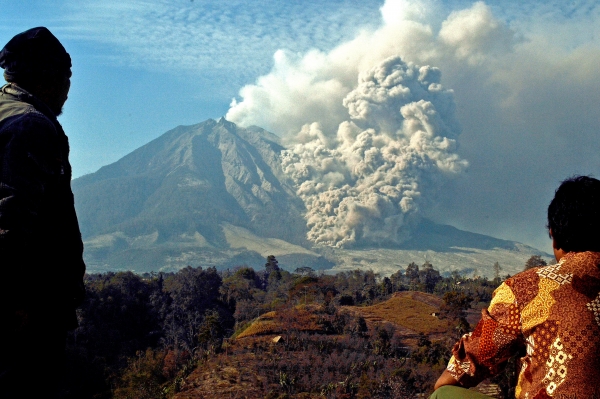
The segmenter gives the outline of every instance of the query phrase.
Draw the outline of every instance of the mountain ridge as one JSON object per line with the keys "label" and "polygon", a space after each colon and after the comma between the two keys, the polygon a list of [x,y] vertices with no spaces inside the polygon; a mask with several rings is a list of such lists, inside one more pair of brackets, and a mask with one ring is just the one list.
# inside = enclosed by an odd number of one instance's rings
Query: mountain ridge
{"label": "mountain ridge", "polygon": [[[265,254],[277,254],[281,264],[290,269],[302,266],[334,270],[352,267],[369,267],[364,260],[355,263],[351,258],[362,259],[364,254],[380,250],[381,258],[387,263],[396,256],[411,258],[430,252],[455,257],[500,250],[509,270],[515,270],[531,255],[548,255],[540,251],[511,241],[468,232],[422,219],[412,231],[412,237],[398,246],[383,248],[361,247],[338,249],[312,246],[306,239],[306,225],[303,202],[296,194],[296,188],[281,169],[280,154],[284,149],[277,136],[259,127],[242,128],[222,118],[218,122],[212,119],[190,126],[178,126],[113,163],[72,181],[85,249],[85,257],[91,271],[131,269],[139,271],[174,270],[189,265],[226,267],[264,262]],[[370,267],[388,270],[385,264],[371,261]],[[442,261],[439,266],[448,270],[453,269],[450,263]]]}
{"label": "mountain ridge", "polygon": [[[274,158],[270,153],[283,149],[276,143],[257,136],[264,134],[257,128],[243,131],[243,138],[233,124],[222,119],[220,121],[208,120],[200,124],[172,129],[163,135],[93,174],[74,180],[72,189],[76,195],[84,239],[98,234],[107,233],[116,228],[137,234],[149,234],[158,225],[168,225],[158,229],[162,237],[173,234],[193,233],[196,229],[216,246],[225,242],[220,231],[213,228],[216,219],[244,227],[264,234],[268,229],[293,242],[303,242],[303,237],[291,235],[289,229],[278,226],[276,215],[286,214],[288,222],[301,227],[304,223],[300,212],[301,202],[295,198],[293,187],[282,184],[281,176],[275,176],[273,169]],[[191,215],[198,215],[194,221],[203,221],[199,226],[191,220]],[[105,195],[110,191],[116,192],[115,198]]]}

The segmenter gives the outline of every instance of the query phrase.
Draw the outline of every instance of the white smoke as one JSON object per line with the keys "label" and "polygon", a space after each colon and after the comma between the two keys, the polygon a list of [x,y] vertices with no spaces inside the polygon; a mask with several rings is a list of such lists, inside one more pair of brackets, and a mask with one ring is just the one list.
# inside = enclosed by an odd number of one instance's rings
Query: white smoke
{"label": "white smoke", "polygon": [[[472,14],[453,15],[443,27],[439,39],[435,39],[431,28],[422,22],[432,10],[419,3],[400,1],[387,1],[382,9],[384,24],[379,30],[361,32],[356,38],[326,53],[315,50],[303,56],[296,56],[281,50],[275,53],[273,72],[259,78],[256,84],[246,86],[240,91],[243,101],[234,100],[226,118],[242,125],[260,125],[284,136],[291,145],[283,156],[283,168],[296,184],[307,209],[308,239],[318,244],[341,247],[355,244],[384,243],[399,243],[410,237],[410,226],[434,197],[442,180],[463,170],[468,164],[456,154],[456,139],[461,129],[455,117],[453,93],[440,85],[441,73],[438,68],[404,62],[398,54],[424,60],[455,52],[457,57],[477,56],[490,43],[476,42],[464,49],[460,37],[467,38],[483,25],[489,34],[498,30],[472,16],[482,14],[482,20],[490,16],[486,6],[476,5]],[[448,33],[461,19],[476,20],[468,24],[468,32],[457,38]]]}
{"label": "white smoke", "polygon": [[458,124],[455,119],[452,92],[440,86],[440,71],[436,68],[405,63],[398,57],[392,57],[361,74],[357,87],[342,100],[352,120],[342,122],[336,132],[327,132],[317,122],[304,126],[294,139],[297,143],[283,153],[283,169],[298,185],[298,194],[303,200],[307,209],[308,239],[318,244],[341,247],[357,243],[399,243],[408,238],[410,221],[435,190],[440,176],[456,174],[468,165],[455,154],[456,143],[455,138],[459,132]]}
{"label": "white smoke", "polygon": [[244,86],[240,91],[241,101],[233,100],[225,118],[243,126],[257,125],[281,135],[296,134],[305,123],[317,122],[326,130],[335,130],[339,124],[347,118],[347,112],[342,105],[342,100],[355,86],[359,73],[392,56],[400,56],[405,60],[425,65],[435,65],[454,70],[459,69],[461,75],[472,72],[462,64],[472,67],[494,61],[494,57],[514,44],[513,32],[493,17],[489,7],[482,2],[474,3],[471,8],[452,13],[435,28],[430,22],[439,12],[434,1],[387,0],[381,9],[383,25],[374,31],[363,30],[352,40],[341,44],[327,53],[315,49],[302,56],[285,50],[275,52],[273,70],[268,74],[260,77],[255,84]]}
{"label": "white smoke", "polygon": [[[302,55],[283,49],[277,52],[272,71],[241,90],[239,98],[232,103],[226,118],[242,125],[258,125],[281,135],[295,145],[299,139],[307,150],[322,151],[336,157],[315,167],[307,160],[304,172],[299,162],[298,172],[306,173],[305,185],[322,177],[322,183],[314,188],[323,194],[323,204],[340,204],[338,208],[352,210],[352,220],[366,218],[364,210],[353,202],[354,209],[342,200],[348,195],[341,181],[356,191],[362,179],[347,172],[357,160],[338,157],[342,144],[357,139],[360,133],[373,129],[373,134],[360,136],[375,140],[375,156],[381,137],[390,137],[390,127],[405,119],[390,102],[366,100],[388,91],[375,89],[363,98],[358,94],[368,87],[356,88],[359,73],[370,69],[390,57],[400,56],[407,64],[432,65],[443,71],[444,85],[455,90],[456,114],[462,125],[460,155],[469,161],[469,171],[446,185],[434,208],[424,201],[431,201],[444,169],[403,170],[402,178],[417,181],[419,196],[411,196],[415,209],[433,220],[476,232],[522,241],[543,248],[548,243],[544,228],[544,211],[557,182],[570,175],[595,173],[600,160],[595,144],[600,126],[596,104],[600,103],[600,77],[597,66],[600,62],[599,6],[577,1],[566,6],[559,2],[492,2],[492,8],[481,1],[450,12],[450,3],[431,0],[387,0],[381,8],[382,24],[376,29],[364,29],[354,38],[329,51],[314,50]],[[366,222],[358,225],[362,227],[342,232],[343,223],[335,211],[318,202],[327,218],[311,217],[311,237],[334,245],[347,238],[348,243],[366,236],[385,235],[386,227],[398,241],[417,211],[398,213],[399,230],[390,218],[387,224],[382,222],[387,216],[377,216],[376,228]],[[451,99],[435,102],[431,101],[441,123],[436,135],[455,141],[457,132]],[[367,197],[369,193],[360,193],[350,198]],[[328,231],[331,237],[312,233]],[[417,94],[409,102],[419,103]],[[367,117],[369,123],[355,116]]]}

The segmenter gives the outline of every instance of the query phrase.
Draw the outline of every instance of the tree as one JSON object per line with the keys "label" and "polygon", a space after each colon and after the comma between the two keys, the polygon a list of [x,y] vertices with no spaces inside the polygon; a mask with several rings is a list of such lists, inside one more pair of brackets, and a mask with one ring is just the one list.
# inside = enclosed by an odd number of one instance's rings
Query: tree
{"label": "tree", "polygon": [[379,286],[379,289],[381,296],[385,296],[391,294],[392,292],[392,283],[389,277],[384,277]]}
{"label": "tree", "polygon": [[219,312],[213,309],[210,309],[205,312],[204,319],[199,328],[198,333],[198,342],[199,346],[207,350],[213,351],[218,351],[221,347],[222,342],[225,334],[225,329],[222,323],[222,320]]}
{"label": "tree", "polygon": [[455,323],[456,338],[462,336],[469,328],[469,324],[466,319],[466,312],[471,306],[471,302],[473,301],[473,297],[469,294],[465,294],[464,292],[451,291],[444,294],[443,298],[444,302],[440,309],[442,318],[447,318],[451,320]]}
{"label": "tree", "polygon": [[203,321],[206,310],[217,307],[219,303],[219,297],[222,280],[215,268],[206,268],[208,269],[186,267],[165,282],[165,287],[172,299],[165,321],[167,328],[165,335],[165,343],[177,349],[181,348],[193,352],[197,344],[199,327]]}
{"label": "tree", "polygon": [[392,287],[393,291],[401,291],[404,289],[402,284],[403,278],[403,274],[402,270],[398,270],[398,271],[394,273],[390,276],[390,280],[392,284]]}
{"label": "tree", "polygon": [[127,366],[120,377],[119,386],[115,391],[113,397],[116,399],[127,399],[131,398],[142,399],[147,399],[160,398],[164,397],[162,386],[167,380],[162,371],[164,362],[164,353],[148,348],[145,353],[139,351],[136,357],[130,358]]}
{"label": "tree", "polygon": [[354,318],[354,320],[347,325],[347,329],[351,336],[355,336],[364,337],[366,336],[368,332],[368,328],[367,324],[365,320],[362,316],[357,316],[359,317]]}
{"label": "tree", "polygon": [[418,273],[419,277],[419,281],[424,287],[426,292],[433,293],[436,285],[442,278],[439,272],[433,268],[432,264],[426,261]]}
{"label": "tree", "polygon": [[455,283],[463,280],[463,278],[458,270],[453,270],[450,275],[450,277]]}
{"label": "tree", "polygon": [[392,340],[395,331],[391,324],[385,324],[376,326],[372,339],[373,353],[377,355],[382,355],[386,357],[390,356],[393,353]]}
{"label": "tree", "polygon": [[260,290],[258,287],[262,286],[261,280],[252,268],[246,267],[241,267],[232,274],[223,279],[222,285],[220,288],[221,299],[227,304],[232,311],[237,311],[236,305],[241,301],[250,301],[254,299],[254,293]]}
{"label": "tree", "polygon": [[466,316],[466,312],[471,306],[471,302],[473,301],[473,297],[469,294],[465,294],[464,292],[451,291],[444,294],[443,300],[444,302],[441,307],[441,314],[443,318],[448,318],[453,320],[457,320]]}
{"label": "tree", "polygon": [[500,279],[500,272],[502,269],[502,268],[498,262],[495,262],[493,267],[494,273],[494,279]]}
{"label": "tree", "polygon": [[339,302],[340,306],[354,306],[354,297],[351,295],[345,294],[340,296]]}
{"label": "tree", "polygon": [[265,268],[267,272],[268,276],[269,275],[273,272],[277,272],[281,270],[280,269],[278,265],[278,261],[276,259],[274,255],[269,255],[267,258],[267,263],[265,264]]}
{"label": "tree", "polygon": [[406,282],[411,286],[419,282],[419,268],[417,264],[413,262],[411,262],[407,267],[405,274]]}
{"label": "tree", "polygon": [[281,279],[281,271],[278,265],[278,261],[276,259],[274,255],[270,255],[267,257],[267,261],[265,265],[267,281],[267,285],[275,283]]}
{"label": "tree", "polygon": [[525,264],[524,269],[525,270],[527,270],[533,268],[547,265],[547,263],[541,256],[537,255],[534,255],[529,258]]}

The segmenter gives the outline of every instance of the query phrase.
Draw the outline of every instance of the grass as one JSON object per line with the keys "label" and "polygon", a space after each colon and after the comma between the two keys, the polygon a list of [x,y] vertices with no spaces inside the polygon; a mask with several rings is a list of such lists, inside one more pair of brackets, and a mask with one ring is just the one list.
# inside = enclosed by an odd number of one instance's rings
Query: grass
{"label": "grass", "polygon": [[263,314],[238,335],[237,339],[256,336],[281,334],[292,330],[306,332],[324,332],[322,327],[319,323],[319,307],[300,305],[295,307],[286,309],[282,309],[277,312],[273,311]]}
{"label": "grass", "polygon": [[272,320],[257,320],[237,336],[237,339],[254,336],[262,335],[266,335],[277,334],[277,332],[281,330],[280,326]]}
{"label": "grass", "polygon": [[423,294],[415,295],[411,292],[398,293],[398,294],[386,301],[372,306],[364,307],[348,307],[348,309],[354,312],[359,313],[368,321],[375,322],[381,322],[385,321],[390,322],[405,329],[424,334],[442,333],[448,330],[449,324],[447,320],[442,320],[430,314],[439,311],[439,306],[434,306],[434,304],[439,303],[439,299],[431,295]]}
{"label": "grass", "polygon": [[[376,323],[389,322],[397,326],[400,333],[408,335],[422,333],[427,335],[447,332],[450,326],[448,320],[443,320],[431,315],[435,312],[439,312],[439,307],[442,303],[441,299],[433,295],[417,292],[402,292],[396,294],[387,301],[366,307],[357,307],[349,306],[344,308],[355,314],[359,314],[364,317],[368,324]],[[310,332],[319,332],[323,329],[318,321],[321,310],[317,307],[300,305],[293,308],[283,309],[266,313],[262,315],[237,335],[236,339],[250,337],[281,334],[291,330]]]}

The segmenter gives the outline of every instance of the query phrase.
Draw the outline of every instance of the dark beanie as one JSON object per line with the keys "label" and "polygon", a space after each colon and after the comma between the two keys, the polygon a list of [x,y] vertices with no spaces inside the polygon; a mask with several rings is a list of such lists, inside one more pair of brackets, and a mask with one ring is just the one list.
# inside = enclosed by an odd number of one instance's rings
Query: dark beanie
{"label": "dark beanie", "polygon": [[71,77],[71,58],[57,38],[46,27],[37,27],[18,34],[9,41],[0,52],[0,67],[4,69],[4,76],[7,81],[15,82],[32,81],[42,81],[46,79]]}

